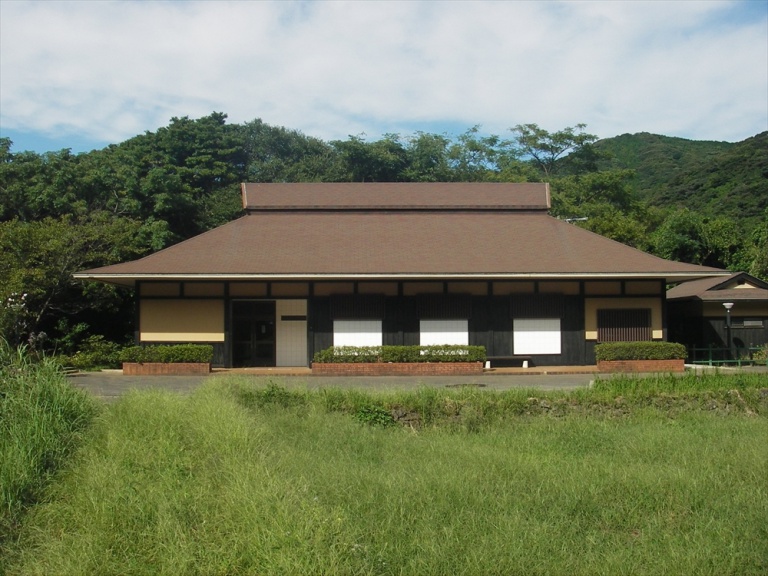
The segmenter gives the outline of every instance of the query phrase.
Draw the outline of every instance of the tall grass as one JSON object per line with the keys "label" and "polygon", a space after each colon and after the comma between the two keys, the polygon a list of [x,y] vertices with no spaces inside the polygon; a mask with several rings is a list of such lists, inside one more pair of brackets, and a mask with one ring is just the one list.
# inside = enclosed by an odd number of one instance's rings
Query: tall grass
{"label": "tall grass", "polygon": [[[50,490],[48,502],[34,508],[9,565],[11,574],[575,574],[764,574],[768,568],[768,489],[766,482],[768,419],[754,410],[681,410],[671,417],[664,407],[642,404],[627,413],[541,410],[521,417],[503,417],[501,408],[559,403],[560,396],[533,396],[530,391],[489,394],[470,389],[447,392],[431,389],[393,395],[370,395],[357,392],[287,390],[276,385],[255,387],[246,380],[222,380],[209,383],[189,398],[158,392],[130,394],[104,410],[70,468]],[[368,426],[353,417],[362,406],[395,407],[423,410],[421,428]]]}
{"label": "tall grass", "polygon": [[662,394],[699,393],[703,391],[740,390],[768,388],[768,374],[751,372],[732,372],[728,373],[714,372],[687,372],[681,375],[671,375],[659,374],[651,376],[641,376],[617,374],[606,378],[597,379],[594,384],[593,389],[597,391],[645,396],[652,396]]}
{"label": "tall grass", "polygon": [[13,535],[23,512],[40,497],[43,488],[57,468],[64,463],[77,444],[82,430],[88,425],[95,413],[96,406],[85,394],[70,387],[57,364],[47,359],[34,359],[23,348],[15,349],[0,339],[0,558],[7,542]]}
{"label": "tall grass", "polygon": [[582,415],[617,417],[626,416],[650,407],[659,409],[669,416],[693,410],[722,413],[768,414],[768,375],[751,373],[715,374],[702,375],[614,376],[596,380],[592,387],[566,391],[547,391],[532,389],[512,389],[501,392],[470,386],[455,388],[449,392],[435,387],[416,387],[411,390],[381,393],[368,393],[359,390],[321,389],[314,395],[299,388],[288,389],[270,381],[261,386],[254,386],[252,379],[245,377],[230,377],[220,384],[229,390],[243,405],[256,407],[267,405],[295,406],[313,403],[321,405],[326,411],[360,415],[365,412],[378,416],[380,408],[397,417],[403,415],[402,422],[418,427],[440,426],[476,431],[519,416],[549,415],[553,416]]}

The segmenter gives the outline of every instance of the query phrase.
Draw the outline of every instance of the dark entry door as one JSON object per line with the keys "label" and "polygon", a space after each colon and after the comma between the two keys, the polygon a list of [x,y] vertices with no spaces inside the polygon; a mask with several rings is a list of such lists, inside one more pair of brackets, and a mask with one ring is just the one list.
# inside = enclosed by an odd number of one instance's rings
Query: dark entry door
{"label": "dark entry door", "polygon": [[232,332],[233,336],[232,363],[233,367],[250,367],[275,366],[276,335],[275,330],[275,301],[234,301],[232,305]]}

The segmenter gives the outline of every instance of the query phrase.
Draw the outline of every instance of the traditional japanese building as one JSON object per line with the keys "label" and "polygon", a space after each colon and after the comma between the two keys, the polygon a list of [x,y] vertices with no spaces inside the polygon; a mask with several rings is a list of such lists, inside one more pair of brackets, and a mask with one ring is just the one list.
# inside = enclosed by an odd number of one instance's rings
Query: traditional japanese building
{"label": "traditional japanese building", "polygon": [[581,365],[594,363],[594,345],[601,340],[664,340],[667,336],[665,290],[669,283],[729,275],[727,271],[661,259],[549,216],[550,194],[546,183],[305,183],[301,184],[242,184],[244,217],[138,260],[81,272],[74,277],[128,286],[137,290],[136,340],[141,343],[209,342],[215,349],[215,366],[307,366],[315,352],[333,345],[426,344],[468,344],[485,346],[493,362],[513,362],[524,358],[536,365]]}

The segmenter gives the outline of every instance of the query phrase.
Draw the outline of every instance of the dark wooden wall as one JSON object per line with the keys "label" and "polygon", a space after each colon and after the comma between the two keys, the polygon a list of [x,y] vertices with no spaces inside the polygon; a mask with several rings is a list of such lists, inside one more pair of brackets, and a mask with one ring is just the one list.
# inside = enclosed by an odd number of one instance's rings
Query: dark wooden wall
{"label": "dark wooden wall", "polygon": [[[461,318],[461,314],[452,316],[450,310],[452,306],[460,307],[462,313],[469,309],[469,344],[484,346],[489,356],[507,356],[513,353],[513,297],[507,296],[492,297],[472,296],[467,309],[466,303],[447,302],[443,306],[445,317]],[[557,365],[580,365],[594,363],[593,347],[584,341],[584,301],[582,296],[561,296],[558,307],[561,323],[562,353],[558,355],[537,355],[532,357],[533,364],[538,366]],[[382,319],[383,345],[419,345],[420,309],[424,307],[423,297],[386,297],[384,305],[384,315]],[[309,356],[333,345],[333,321],[330,298],[310,298],[308,303],[309,315]],[[535,296],[526,295],[527,299],[535,305]],[[439,314],[440,307],[431,314]],[[542,295],[542,301],[550,296]]]}

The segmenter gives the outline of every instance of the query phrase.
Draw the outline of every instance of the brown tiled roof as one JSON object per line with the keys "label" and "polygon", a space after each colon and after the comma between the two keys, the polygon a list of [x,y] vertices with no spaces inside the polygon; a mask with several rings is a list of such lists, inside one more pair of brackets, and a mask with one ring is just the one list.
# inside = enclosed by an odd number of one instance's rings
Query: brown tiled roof
{"label": "brown tiled roof", "polygon": [[[667,300],[675,300],[698,299],[705,301],[725,302],[730,301],[768,301],[768,284],[743,272],[731,274],[725,277],[706,278],[682,283],[667,291]],[[737,280],[743,280],[757,287],[755,288],[736,288]]]}
{"label": "brown tiled roof", "polygon": [[727,289],[725,290],[710,291],[702,294],[698,297],[703,301],[725,302],[728,301],[755,301],[768,303],[768,290],[764,289]]}
{"label": "brown tiled roof", "polygon": [[131,285],[137,279],[180,278],[184,277],[234,279],[258,278],[281,279],[304,277],[347,278],[353,277],[432,278],[584,278],[607,277],[665,278],[669,281],[728,274],[721,270],[665,260],[626,246],[539,212],[389,211],[320,211],[254,213],[139,260],[83,272],[75,276]]}
{"label": "brown tiled roof", "polygon": [[549,186],[545,183],[291,183],[277,184],[243,183],[242,188],[243,207],[249,211],[298,210],[400,210],[431,209],[475,211],[480,210],[546,210],[550,208]]}

